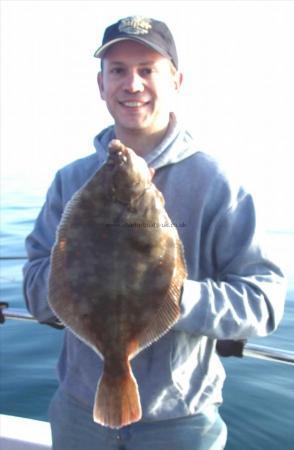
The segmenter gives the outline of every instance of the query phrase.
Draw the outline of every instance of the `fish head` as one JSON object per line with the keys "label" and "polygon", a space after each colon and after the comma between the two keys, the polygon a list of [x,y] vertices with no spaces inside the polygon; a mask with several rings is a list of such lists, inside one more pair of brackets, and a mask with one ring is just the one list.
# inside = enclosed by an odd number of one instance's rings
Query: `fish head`
{"label": "fish head", "polygon": [[128,201],[144,192],[150,185],[154,174],[154,170],[149,168],[147,164],[143,158],[139,156],[131,149],[122,144],[120,141],[115,139],[110,142],[109,147],[109,154],[106,165],[110,174],[112,187],[112,192],[117,199],[123,201]]}

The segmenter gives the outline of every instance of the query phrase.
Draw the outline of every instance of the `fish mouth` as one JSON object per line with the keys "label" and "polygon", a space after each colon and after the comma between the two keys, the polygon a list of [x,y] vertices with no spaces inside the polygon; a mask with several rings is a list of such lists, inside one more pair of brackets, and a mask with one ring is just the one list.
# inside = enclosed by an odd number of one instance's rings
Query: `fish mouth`
{"label": "fish mouth", "polygon": [[112,140],[109,145],[109,156],[107,162],[108,165],[115,166],[121,166],[125,165],[128,161],[128,153],[127,149],[120,141],[116,140]]}
{"label": "fish mouth", "polygon": [[108,165],[113,166],[125,166],[128,160],[126,156],[121,153],[117,153],[109,156],[107,163]]}

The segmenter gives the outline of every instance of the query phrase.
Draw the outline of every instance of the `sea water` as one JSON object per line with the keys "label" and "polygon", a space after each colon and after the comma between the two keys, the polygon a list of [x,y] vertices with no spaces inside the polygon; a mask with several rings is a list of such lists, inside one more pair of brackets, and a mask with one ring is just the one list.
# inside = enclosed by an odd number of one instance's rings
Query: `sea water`
{"label": "sea water", "polygon": [[[229,436],[226,450],[286,450],[294,448],[294,366],[244,357],[222,359],[227,375],[223,393],[224,402],[221,408],[221,413],[228,427]],[[7,320],[0,328],[1,350],[0,397],[1,413],[43,420],[47,419],[48,404],[57,384],[55,367],[62,343],[63,331],[53,329],[45,325],[23,321]],[[24,238],[31,230],[44,198],[40,195],[23,193],[17,189],[9,192],[2,201],[1,220],[1,244],[0,275],[1,287],[0,298],[12,307],[25,307],[22,292],[22,272],[23,260],[6,258],[25,256]],[[288,290],[284,317],[278,330],[267,338],[257,339],[250,341],[257,344],[294,351],[294,271],[291,266],[294,245],[294,233],[275,231],[267,234],[267,239],[276,254],[285,264],[288,276]]]}

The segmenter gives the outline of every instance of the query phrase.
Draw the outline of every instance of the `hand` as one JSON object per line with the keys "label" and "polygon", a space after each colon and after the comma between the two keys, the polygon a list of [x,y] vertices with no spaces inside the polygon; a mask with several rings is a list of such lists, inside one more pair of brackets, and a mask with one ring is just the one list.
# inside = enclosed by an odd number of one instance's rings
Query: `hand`
{"label": "hand", "polygon": [[8,303],[4,302],[0,302],[0,324],[3,324],[5,322],[5,318],[3,313],[2,310],[3,309],[8,307]]}
{"label": "hand", "polygon": [[218,340],[216,345],[216,349],[219,356],[226,357],[232,356],[241,357],[243,356],[243,350],[247,340],[245,339],[242,340]]}

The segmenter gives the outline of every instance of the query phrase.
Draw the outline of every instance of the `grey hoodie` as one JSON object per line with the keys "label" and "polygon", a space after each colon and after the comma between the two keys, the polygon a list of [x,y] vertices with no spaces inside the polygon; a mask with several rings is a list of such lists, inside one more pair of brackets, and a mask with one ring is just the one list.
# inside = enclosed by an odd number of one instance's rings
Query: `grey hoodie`
{"label": "grey hoodie", "polygon": [[[215,351],[216,339],[239,339],[266,335],[276,329],[283,313],[285,294],[285,283],[280,269],[266,257],[257,240],[255,207],[251,195],[228,177],[216,160],[204,153],[198,151],[190,135],[176,124],[173,118],[166,136],[162,143],[145,158],[148,164],[157,170],[153,180],[164,196],[167,210],[172,222],[164,226],[176,226],[183,243],[188,271],[188,279],[184,284],[181,302],[181,317],[174,327],[163,337],[137,355],[131,363],[139,388],[143,413],[142,421],[159,420],[196,414],[212,404],[220,404],[222,400],[222,387],[225,376],[222,365]],[[48,192],[46,201],[37,219],[34,229],[25,242],[29,260],[24,269],[24,291],[29,310],[42,322],[55,319],[47,303],[48,276],[50,252],[55,239],[55,233],[65,206],[75,192],[91,177],[107,158],[107,144],[114,136],[114,128],[110,127],[100,133],[94,140],[96,153],[72,163],[58,172]],[[65,330],[63,349],[58,366],[60,385],[66,392],[91,409],[93,405],[97,382],[100,377],[103,363],[98,355],[75,336],[70,330]]]}

